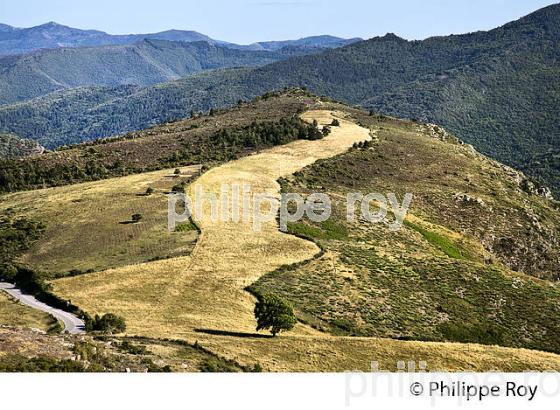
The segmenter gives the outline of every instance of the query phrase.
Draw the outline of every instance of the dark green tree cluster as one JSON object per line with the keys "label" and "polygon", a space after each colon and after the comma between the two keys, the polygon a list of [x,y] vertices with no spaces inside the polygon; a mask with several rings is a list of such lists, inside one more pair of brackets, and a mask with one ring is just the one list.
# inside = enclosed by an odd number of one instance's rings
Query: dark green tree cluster
{"label": "dark green tree cluster", "polygon": [[105,178],[111,175],[118,175],[120,170],[112,169],[107,169],[101,160],[95,158],[91,158],[86,161],[84,165],[79,165],[74,163],[66,162],[47,164],[38,160],[32,159],[23,161],[13,160],[8,160],[0,161],[0,192],[9,192],[28,189],[62,185],[77,182],[90,181]]}
{"label": "dark green tree cluster", "polygon": [[284,118],[277,122],[266,121],[264,122],[253,122],[249,126],[237,129],[222,129],[216,134],[214,139],[217,144],[226,147],[230,146],[247,148],[264,147],[284,144],[298,139],[305,140],[315,140],[323,138],[323,134],[319,129],[316,122],[312,124],[308,124],[296,117]]}
{"label": "dark green tree cluster", "polygon": [[254,312],[257,322],[256,331],[269,329],[273,336],[282,331],[287,331],[292,329],[295,325],[297,321],[296,317],[291,306],[281,298],[271,294],[266,294],[258,297]]}
{"label": "dark green tree cluster", "polygon": [[103,333],[112,334],[121,333],[125,332],[126,328],[125,320],[120,316],[116,315],[112,313],[107,313],[102,316],[97,315],[93,318],[86,316],[85,320],[86,324],[86,331],[97,331]]}
{"label": "dark green tree cluster", "polygon": [[353,146],[354,149],[368,149],[372,147],[373,146],[373,142],[370,140],[365,140],[367,141],[362,141],[354,143]]}

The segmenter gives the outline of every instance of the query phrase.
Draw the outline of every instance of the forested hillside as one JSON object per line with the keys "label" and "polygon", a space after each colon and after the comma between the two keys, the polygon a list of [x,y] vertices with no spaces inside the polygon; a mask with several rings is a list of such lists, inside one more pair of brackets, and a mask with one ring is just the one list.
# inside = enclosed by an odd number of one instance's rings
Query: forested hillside
{"label": "forested hillside", "polygon": [[197,72],[211,69],[231,67],[256,67],[298,55],[316,53],[321,49],[305,47],[291,46],[274,51],[242,50],[215,45],[204,41],[188,42],[157,40],[143,40],[131,45],[108,46],[44,50],[30,54],[0,58],[0,104],[6,104],[41,96],[57,90],[87,86],[115,86],[128,84],[147,85],[174,80]]}
{"label": "forested hillside", "polygon": [[13,134],[0,134],[0,160],[5,159],[14,159],[35,154],[39,154],[43,152],[43,148],[33,140],[19,138],[19,137]]}

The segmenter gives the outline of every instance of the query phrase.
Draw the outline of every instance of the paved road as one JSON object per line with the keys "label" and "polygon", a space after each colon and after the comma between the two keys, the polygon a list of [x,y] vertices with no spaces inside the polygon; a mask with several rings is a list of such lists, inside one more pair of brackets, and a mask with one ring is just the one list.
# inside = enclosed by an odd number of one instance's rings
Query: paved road
{"label": "paved road", "polygon": [[59,320],[63,322],[66,331],[72,334],[85,333],[85,324],[82,320],[70,313],[50,306],[37,300],[34,296],[30,295],[24,294],[17,288],[12,283],[0,282],[0,288],[13,297],[17,299],[23,304],[50,314]]}

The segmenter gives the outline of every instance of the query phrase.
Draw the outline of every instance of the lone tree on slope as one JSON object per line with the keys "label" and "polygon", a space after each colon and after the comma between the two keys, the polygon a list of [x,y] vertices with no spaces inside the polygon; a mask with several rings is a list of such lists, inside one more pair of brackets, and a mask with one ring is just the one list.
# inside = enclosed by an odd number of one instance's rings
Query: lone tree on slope
{"label": "lone tree on slope", "polygon": [[255,317],[257,320],[257,331],[267,329],[269,329],[273,336],[282,331],[287,331],[293,328],[297,320],[291,306],[281,298],[271,294],[267,294],[259,297],[254,310]]}

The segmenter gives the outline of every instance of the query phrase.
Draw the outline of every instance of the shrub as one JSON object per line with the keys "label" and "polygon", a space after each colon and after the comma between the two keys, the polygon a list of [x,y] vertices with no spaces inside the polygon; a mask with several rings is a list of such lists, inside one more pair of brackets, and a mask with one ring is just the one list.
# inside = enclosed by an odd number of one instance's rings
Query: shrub
{"label": "shrub", "polygon": [[179,183],[181,184],[174,185],[171,190],[174,193],[185,193],[185,184],[183,183]]}
{"label": "shrub", "polygon": [[85,370],[82,364],[76,361],[68,359],[58,360],[54,358],[45,356],[41,356],[29,358],[19,355],[9,354],[5,356],[0,364],[0,372],[31,372],[35,373],[42,372],[84,372]]}
{"label": "shrub", "polygon": [[15,279],[18,270],[16,266],[9,262],[0,262],[0,277],[1,277],[8,281],[13,282]]}
{"label": "shrub", "polygon": [[282,299],[274,295],[268,294],[259,297],[256,305],[254,311],[255,316],[257,320],[257,331],[267,329],[269,329],[274,337],[278,332],[291,330],[294,326],[297,320],[291,306]]}
{"label": "shrub", "polygon": [[209,357],[203,360],[199,365],[199,371],[204,372],[217,373],[236,372],[239,370],[234,364],[220,358]]}
{"label": "shrub", "polygon": [[181,174],[181,170],[178,168],[176,169],[175,169],[174,173],[175,175],[179,175]]}
{"label": "shrub", "polygon": [[54,323],[50,326],[47,332],[49,333],[47,334],[58,334],[63,332],[64,331],[64,327],[62,323],[59,321],[55,319]]}
{"label": "shrub", "polygon": [[145,346],[132,344],[126,340],[125,340],[119,345],[117,345],[117,348],[122,351],[128,353],[135,355],[143,355],[148,353],[148,352]]}
{"label": "shrub", "polygon": [[338,119],[333,119],[330,125],[333,126],[340,126],[340,123]]}
{"label": "shrub", "polygon": [[86,318],[86,331],[99,331],[103,333],[107,333],[111,334],[116,333],[123,333],[126,329],[125,319],[121,317],[112,313],[107,313],[102,316],[96,315],[93,319],[89,317]]}
{"label": "shrub", "polygon": [[154,189],[152,187],[148,187],[145,193],[146,196],[149,196],[154,193]]}

